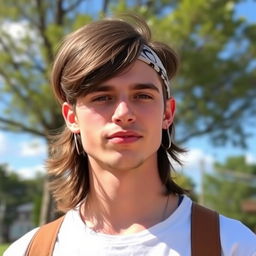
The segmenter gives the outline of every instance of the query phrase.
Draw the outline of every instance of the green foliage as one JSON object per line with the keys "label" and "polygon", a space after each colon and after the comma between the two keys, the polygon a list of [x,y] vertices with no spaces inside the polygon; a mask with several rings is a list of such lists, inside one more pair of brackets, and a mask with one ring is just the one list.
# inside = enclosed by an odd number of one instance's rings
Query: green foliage
{"label": "green foliage", "polygon": [[9,247],[9,244],[0,244],[0,255],[3,255],[4,251]]}
{"label": "green foliage", "polygon": [[86,24],[90,23],[93,20],[91,16],[82,14],[81,14],[79,15],[78,15],[74,21],[74,23],[72,27],[73,30],[75,30],[85,25]]}
{"label": "green foliage", "polygon": [[[178,76],[173,85],[173,92],[178,102],[176,118],[178,141],[184,142],[193,137],[208,134],[214,143],[219,144],[228,141],[240,146],[245,146],[246,135],[244,128],[245,121],[256,112],[255,102],[256,90],[254,83],[256,77],[255,66],[251,63],[255,62],[255,40],[256,28],[255,24],[248,24],[245,19],[235,19],[235,8],[237,4],[245,1],[226,1],[218,0],[212,1],[198,0],[192,1],[182,0],[180,1],[148,1],[140,6],[131,6],[129,10],[134,10],[146,18],[152,29],[155,40],[163,41],[172,46],[179,52],[181,63],[181,68]],[[125,1],[127,9],[129,1]],[[119,11],[118,6],[115,11]]]}
{"label": "green foliage", "polygon": [[27,196],[29,199],[29,201],[32,201],[34,206],[33,217],[34,226],[39,224],[40,213],[42,200],[43,189],[44,177],[42,174],[37,174],[33,179],[29,179],[23,180],[27,188]]}
{"label": "green foliage", "polygon": [[32,202],[34,205],[34,224],[38,225],[39,214],[40,210],[40,204],[42,195],[43,183],[43,177],[39,175],[35,178],[30,180],[25,180],[18,176],[15,172],[9,171],[6,165],[0,165],[0,205],[5,206],[5,213],[9,213],[4,215],[4,224],[7,228],[13,221],[17,217],[16,212],[17,206],[27,203]]}
{"label": "green foliage", "polygon": [[195,184],[193,180],[189,177],[186,175],[181,173],[177,173],[175,177],[173,178],[176,183],[183,188],[188,191],[190,197],[195,201],[197,201],[197,197],[198,197],[195,191]]}
{"label": "green foliage", "polygon": [[207,203],[207,205],[217,210],[221,213],[227,216],[238,219],[242,221],[252,229],[255,230],[256,226],[256,217],[255,213],[248,213],[243,211],[242,207],[242,203],[246,200],[256,197],[256,165],[247,164],[244,157],[230,157],[224,164],[216,163],[216,171],[213,175],[207,174],[205,177],[204,187],[205,189],[205,200]]}
{"label": "green foliage", "polygon": [[[153,39],[163,41],[175,48],[179,53],[181,61],[181,68],[178,76],[171,86],[177,102],[177,113],[175,122],[177,126],[177,140],[182,143],[194,137],[207,134],[212,137],[214,143],[222,143],[229,141],[241,146],[245,146],[246,138],[244,124],[247,117],[255,116],[256,110],[255,63],[256,52],[255,48],[256,36],[256,25],[234,17],[234,7],[246,0],[187,0],[131,1],[103,0],[103,7],[99,9],[99,14],[92,14],[85,7],[87,0],[61,0],[57,1],[45,0],[32,1],[24,0],[1,0],[0,20],[0,106],[2,110],[0,114],[0,129],[18,132],[27,132],[37,136],[46,137],[50,131],[60,127],[63,123],[59,106],[53,98],[49,83],[49,79],[52,62],[60,41],[64,35],[95,19],[110,14],[116,14],[132,11],[144,17],[152,29]],[[20,193],[27,186],[20,184],[10,195],[18,189]],[[19,178],[12,177],[13,182]],[[11,196],[10,201],[15,199]]]}
{"label": "green foliage", "polygon": [[[45,137],[49,131],[60,127],[63,123],[59,107],[53,98],[49,84],[49,75],[52,62],[59,42],[64,35],[95,19],[110,14],[117,14],[131,11],[144,17],[152,29],[153,39],[163,41],[172,46],[180,53],[181,67],[178,77],[173,84],[173,91],[178,103],[176,121],[177,127],[177,138],[178,142],[184,142],[194,137],[209,134],[215,143],[222,143],[229,141],[241,146],[245,146],[246,136],[244,125],[244,120],[256,113],[256,89],[254,85],[256,76],[254,61],[256,56],[255,46],[256,36],[256,25],[247,23],[245,19],[236,19],[234,15],[235,6],[245,1],[239,0],[213,0],[147,1],[139,0],[135,1],[115,0],[103,1],[103,6],[99,8],[98,15],[89,13],[89,9],[85,9],[86,0],[37,1],[19,0],[1,1],[0,20],[0,74],[2,81],[0,85],[0,94],[1,106],[5,109],[0,116],[0,128],[22,132],[26,132]],[[14,33],[14,25],[19,27],[22,31]]]}

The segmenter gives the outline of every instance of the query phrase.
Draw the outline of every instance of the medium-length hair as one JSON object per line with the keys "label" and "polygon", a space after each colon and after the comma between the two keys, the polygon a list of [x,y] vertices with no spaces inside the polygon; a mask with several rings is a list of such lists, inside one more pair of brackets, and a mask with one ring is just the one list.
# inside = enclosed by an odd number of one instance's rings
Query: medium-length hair
{"label": "medium-length hair", "polygon": [[[67,102],[75,107],[77,98],[85,95],[94,90],[96,86],[104,81],[113,77],[122,72],[137,59],[143,45],[147,45],[153,49],[161,60],[167,72],[168,79],[171,80],[177,72],[178,66],[178,59],[174,50],[164,43],[151,41],[151,32],[147,24],[141,19],[131,15],[129,19],[113,18],[96,21],[82,27],[76,31],[66,36],[61,44],[53,65],[52,72],[51,81],[54,93],[60,103]],[[76,149],[73,133],[66,127],[57,134],[51,138],[49,159],[47,161],[47,167],[50,178],[50,188],[57,203],[58,210],[66,212],[66,211],[75,207],[85,199],[90,190],[88,160],[86,152],[79,154]],[[174,170],[171,161],[181,164],[179,158],[179,154],[185,152],[172,141],[171,148],[167,149],[162,145],[168,145],[168,138],[163,131],[162,140],[162,144],[157,151],[158,169],[160,180],[166,187],[167,194],[184,194],[185,190],[176,184],[173,179],[172,174]],[[163,81],[162,86],[165,103],[167,99],[167,94]],[[174,125],[172,124],[169,129],[173,141]]]}

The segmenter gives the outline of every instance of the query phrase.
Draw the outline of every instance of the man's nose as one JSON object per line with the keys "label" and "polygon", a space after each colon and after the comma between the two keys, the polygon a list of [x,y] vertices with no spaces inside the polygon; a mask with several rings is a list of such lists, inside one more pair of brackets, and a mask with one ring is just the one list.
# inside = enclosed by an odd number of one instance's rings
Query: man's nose
{"label": "man's nose", "polygon": [[131,107],[127,101],[121,100],[123,101],[118,102],[117,106],[116,107],[112,117],[112,121],[117,124],[121,124],[124,125],[132,123],[135,121],[135,115],[133,112]]}

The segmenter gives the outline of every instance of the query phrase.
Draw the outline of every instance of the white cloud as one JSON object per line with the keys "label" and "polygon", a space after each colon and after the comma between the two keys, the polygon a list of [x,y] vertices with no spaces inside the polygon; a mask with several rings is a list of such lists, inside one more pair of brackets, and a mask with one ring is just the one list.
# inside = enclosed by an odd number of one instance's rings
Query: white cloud
{"label": "white cloud", "polygon": [[249,164],[256,164],[256,155],[254,155],[251,153],[247,153],[245,157],[246,163]]}
{"label": "white cloud", "polygon": [[[15,45],[20,50],[13,51],[12,57],[13,57],[15,61],[19,62],[20,61],[28,61],[29,59],[27,55],[29,53],[35,56],[39,55],[39,50],[37,46],[38,41],[39,42],[40,38],[35,30],[30,27],[28,22],[26,21],[14,22],[6,21],[1,24],[1,28],[0,29],[1,31],[9,36]],[[2,37],[3,42],[7,45],[9,45],[9,41],[6,37]],[[24,40],[22,40],[26,38],[29,38],[33,43],[28,45],[25,39],[25,42]],[[0,49],[2,50],[1,46]]]}
{"label": "white cloud", "polygon": [[36,139],[29,142],[30,143],[24,142],[22,142],[20,148],[21,146],[21,156],[28,157],[35,156],[46,155],[47,153],[47,148],[46,144]]}
{"label": "white cloud", "polygon": [[29,38],[35,38],[36,40],[36,36],[35,31],[31,30],[27,21],[13,22],[7,21],[3,23],[1,27],[2,30],[9,35],[14,39],[19,40],[24,38],[27,36],[31,37]]}
{"label": "white cloud", "polygon": [[197,171],[204,169],[206,171],[212,171],[215,160],[213,156],[207,153],[200,149],[194,148],[193,148],[188,151],[188,152],[181,155],[181,160],[183,164],[183,169],[187,169]]}
{"label": "white cloud", "polygon": [[183,154],[180,158],[183,164],[183,166],[182,167],[175,165],[174,166],[178,173],[180,172],[185,174],[192,178],[196,185],[196,190],[200,189],[201,182],[203,173],[208,173],[213,171],[213,167],[215,160],[213,156],[209,154],[208,154],[202,150],[197,148],[191,148],[187,153]]}
{"label": "white cloud", "polygon": [[2,24],[2,30],[12,36],[12,38],[17,39],[24,38],[27,33],[26,32],[26,26],[27,26],[25,22],[11,22],[7,21]]}
{"label": "white cloud", "polygon": [[37,175],[35,174],[41,173],[45,173],[46,171],[45,172],[45,167],[42,165],[34,165],[36,166],[28,167],[24,167],[16,170],[15,172],[19,174],[22,177],[27,179],[32,178],[33,178]]}

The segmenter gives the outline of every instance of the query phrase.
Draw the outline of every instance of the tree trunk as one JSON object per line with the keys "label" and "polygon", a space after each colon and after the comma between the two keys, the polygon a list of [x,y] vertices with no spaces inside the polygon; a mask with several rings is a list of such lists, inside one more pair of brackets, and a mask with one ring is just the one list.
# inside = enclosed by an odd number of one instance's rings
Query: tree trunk
{"label": "tree trunk", "polygon": [[43,195],[41,208],[40,217],[40,223],[38,224],[42,225],[51,221],[55,219],[55,212],[54,201],[51,195],[50,196],[48,180],[49,179],[45,178],[43,191]]}
{"label": "tree trunk", "polygon": [[103,13],[105,17],[108,9],[109,3],[111,1],[107,0],[104,0],[103,3],[102,9],[102,13]]}

